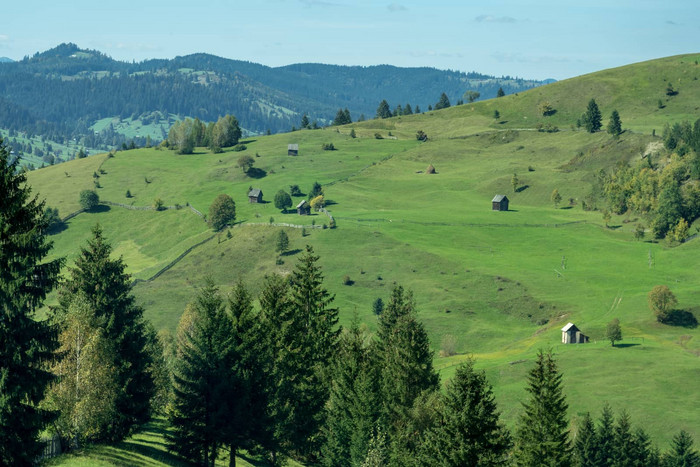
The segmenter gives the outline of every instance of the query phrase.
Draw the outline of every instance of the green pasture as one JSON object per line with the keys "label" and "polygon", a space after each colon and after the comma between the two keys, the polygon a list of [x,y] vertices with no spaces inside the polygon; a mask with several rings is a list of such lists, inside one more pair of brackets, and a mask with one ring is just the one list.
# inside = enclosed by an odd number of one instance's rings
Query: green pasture
{"label": "green pasture", "polygon": [[[97,191],[101,199],[141,207],[151,206],[156,198],[181,209],[136,211],[114,206],[71,218],[66,229],[54,236],[54,255],[67,257],[69,266],[97,221],[135,278],[147,280],[189,248],[213,236],[153,281],[137,281],[133,291],[156,328],[174,331],[184,307],[209,275],[226,293],[239,278],[256,294],[267,273],[288,274],[307,243],[320,255],[327,288],[335,294],[342,325],[356,316],[370,332],[377,324],[370,305],[378,296],[386,301],[395,282],[414,291],[418,310],[436,353],[452,342],[456,355],[435,358],[445,381],[463,359],[473,355],[491,379],[506,422],[513,425],[525,395],[525,375],[538,348],[553,347],[562,369],[572,419],[590,411],[597,414],[605,401],[630,412],[633,423],[645,427],[662,449],[681,427],[700,439],[697,385],[700,381],[700,333],[698,329],[659,325],[649,310],[646,296],[653,286],[666,283],[677,296],[680,308],[699,314],[698,266],[700,239],[671,248],[665,242],[637,241],[632,234],[636,223],[645,221],[634,215],[614,216],[607,228],[599,211],[583,211],[581,202],[590,193],[595,170],[612,168],[621,159],[635,164],[657,140],[649,130],[683,118],[697,96],[693,57],[673,57],[548,85],[520,94],[413,116],[356,123],[336,129],[310,130],[246,139],[246,151],[214,154],[200,147],[190,156],[153,148],[117,152],[114,157],[96,156],[29,173],[29,183],[64,215],[77,209],[79,191],[93,186],[93,172],[102,170]],[[316,180],[321,184],[338,229],[313,228],[329,223],[325,215],[300,216],[294,211],[284,214],[274,207],[274,193],[297,183],[305,194]],[[571,129],[566,120],[583,112],[592,92],[604,114],[617,107],[627,131],[619,138]],[[210,203],[219,193],[231,194],[237,205],[237,225],[215,235],[187,205],[206,214]],[[538,133],[536,106],[545,97],[559,111],[549,118],[562,128],[558,133]],[[659,113],[646,108],[665,82],[680,79],[679,92]],[[561,327],[571,320],[592,339],[589,345],[561,346]],[[605,326],[614,318],[620,318],[624,341],[614,349],[604,340]],[[274,238],[283,227],[290,238],[289,251],[278,259]],[[511,201],[508,213],[491,211],[493,195],[506,194]],[[246,176],[236,163],[244,153],[255,158],[255,170]],[[263,189],[265,204],[249,204],[246,195],[250,187]],[[299,143],[299,157],[287,156],[288,143]],[[557,188],[563,200],[556,209],[549,197]],[[424,144],[414,139],[418,129],[430,137]],[[515,193],[510,182],[514,172],[521,183]],[[495,106],[503,116],[500,123],[491,118]],[[270,220],[292,224],[299,228],[270,225]],[[337,151],[321,150],[324,143],[333,143]],[[424,173],[431,163],[438,173]],[[358,138],[348,136],[353,127]]]}

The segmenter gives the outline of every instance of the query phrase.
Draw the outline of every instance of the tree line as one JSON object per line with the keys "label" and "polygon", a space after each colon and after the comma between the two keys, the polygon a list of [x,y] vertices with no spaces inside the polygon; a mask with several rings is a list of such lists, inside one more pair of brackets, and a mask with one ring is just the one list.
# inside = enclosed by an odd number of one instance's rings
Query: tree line
{"label": "tree line", "polygon": [[[368,335],[355,320],[347,329],[340,329],[333,295],[325,288],[318,255],[308,246],[289,276],[271,275],[265,279],[255,307],[254,298],[240,281],[226,297],[209,279],[183,313],[174,339],[157,333],[143,318],[143,309],[135,303],[124,261],[110,258],[111,247],[97,226],[64,281],[58,282],[62,259],[45,261],[51,246],[42,204],[31,193],[0,142],[0,189],[4,194],[0,211],[0,343],[0,463],[7,465],[33,464],[39,451],[38,433],[45,429],[57,432],[68,446],[77,447],[91,442],[124,440],[158,411],[166,414],[172,428],[167,440],[170,451],[199,465],[214,465],[215,459],[228,456],[232,466],[237,452],[243,449],[275,466],[290,458],[323,465],[674,465],[698,465],[698,457],[687,432],[677,434],[670,450],[660,456],[641,429],[631,429],[624,412],[614,424],[606,414],[597,425],[586,422],[571,435],[561,375],[551,352],[540,351],[526,381],[527,394],[519,420],[511,433],[502,423],[489,381],[471,359],[460,365],[442,392],[427,333],[420,322],[412,292],[396,284],[387,303],[378,306],[377,335]],[[46,321],[36,320],[35,312],[50,291],[57,287],[59,300]]]}

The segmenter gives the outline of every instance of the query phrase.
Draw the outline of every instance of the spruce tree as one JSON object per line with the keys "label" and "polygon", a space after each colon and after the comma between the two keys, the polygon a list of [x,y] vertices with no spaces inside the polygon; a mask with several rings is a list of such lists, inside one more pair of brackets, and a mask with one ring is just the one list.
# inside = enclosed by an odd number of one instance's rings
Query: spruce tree
{"label": "spruce tree", "polygon": [[70,277],[59,294],[59,305],[64,312],[69,309],[70,303],[77,295],[82,294],[95,314],[95,319],[104,322],[103,335],[111,344],[114,350],[113,355],[114,375],[119,392],[116,402],[116,416],[102,429],[100,438],[108,440],[119,440],[128,435],[130,431],[149,420],[151,413],[150,402],[155,390],[153,378],[150,372],[151,359],[146,349],[147,339],[143,317],[143,309],[135,304],[135,297],[131,294],[132,284],[129,275],[125,272],[126,266],[121,258],[114,260],[110,258],[111,246],[103,237],[101,228],[97,224],[92,231],[93,237],[88,242],[87,248],[81,248],[81,252],[70,272]]}
{"label": "spruce tree", "polygon": [[382,100],[377,109],[376,116],[376,118],[382,118],[380,119],[389,118],[393,115],[392,114],[389,105],[386,100]]}
{"label": "spruce tree", "polygon": [[213,466],[223,445],[231,442],[230,434],[231,424],[241,420],[232,420],[232,404],[236,403],[235,399],[239,383],[234,377],[232,369],[236,361],[230,321],[226,314],[223,300],[211,280],[207,279],[194,304],[188,306],[178,325],[177,346],[177,357],[174,379],[174,397],[168,419],[173,428],[168,437],[169,448],[184,458],[202,465]]}
{"label": "spruce tree", "polygon": [[596,454],[597,450],[596,431],[594,423],[588,411],[582,421],[575,438],[573,446],[573,459],[576,464],[581,467],[596,467]]}
{"label": "spruce tree", "polygon": [[295,317],[297,332],[301,333],[299,355],[301,362],[308,367],[308,377],[299,379],[296,385],[297,404],[293,419],[293,430],[290,434],[290,442],[301,453],[307,456],[314,453],[318,447],[318,433],[324,417],[323,409],[328,397],[329,365],[336,350],[340,331],[337,326],[338,320],[338,309],[331,307],[334,297],[323,286],[323,276],[317,263],[319,256],[315,255],[312,247],[307,246],[305,252],[299,259],[290,277],[290,306]]}
{"label": "spruce tree", "polygon": [[582,117],[582,122],[584,126],[589,133],[593,133],[599,131],[602,125],[602,116],[600,111],[594,99],[591,99],[588,104],[587,110]]}
{"label": "spruce tree", "polygon": [[693,449],[693,441],[692,437],[688,432],[681,430],[678,434],[673,437],[672,444],[670,451],[664,455],[664,465],[670,467],[695,467],[700,466],[700,457],[695,449]]}
{"label": "spruce tree", "polygon": [[597,448],[596,455],[596,465],[603,467],[612,466],[615,452],[614,417],[613,412],[610,406],[606,403],[603,407],[596,434],[596,444]]}
{"label": "spruce tree", "polygon": [[379,413],[378,372],[365,336],[355,319],[349,329],[341,335],[338,352],[334,359],[332,369],[332,379],[328,409],[328,415],[323,432],[325,441],[322,450],[322,463],[329,466],[342,465],[360,465],[367,456],[372,435],[376,431]]}
{"label": "spruce tree", "polygon": [[631,430],[629,415],[626,411],[622,411],[619,415],[614,428],[614,436],[613,434],[614,443],[613,460],[612,465],[615,467],[630,467],[634,465],[632,457],[631,458],[634,445],[634,439]]}
{"label": "spruce tree", "polygon": [[445,93],[443,92],[440,97],[437,103],[435,104],[434,109],[437,110],[448,108],[451,106],[449,99]]}
{"label": "spruce tree", "polygon": [[496,97],[502,97],[506,94],[505,93],[502,87],[499,87]]}
{"label": "spruce tree", "polygon": [[517,465],[526,466],[569,466],[571,462],[570,447],[568,436],[568,421],[566,413],[568,408],[561,386],[562,376],[558,371],[556,363],[550,351],[546,352],[539,350],[536,365],[528,374],[528,386],[526,390],[530,395],[530,399],[523,403],[524,411],[519,420],[516,429],[515,458]]}
{"label": "spruce tree", "polygon": [[[406,425],[410,419],[410,411],[415,401],[422,393],[437,390],[439,378],[432,365],[433,355],[427,334],[422,324],[417,320],[414,300],[411,292],[404,292],[403,286],[397,285],[393,290],[388,304],[380,316],[377,337],[376,351],[381,373],[380,390],[382,398],[382,422],[387,430],[386,435],[392,444],[398,441],[394,438],[401,426]],[[391,450],[404,449],[395,445]]]}
{"label": "spruce tree", "polygon": [[617,110],[613,110],[608,125],[607,129],[608,133],[614,136],[619,136],[622,132],[622,126],[619,114]]}
{"label": "spruce tree", "polygon": [[632,446],[629,455],[632,461],[632,465],[636,467],[655,467],[659,465],[658,451],[652,448],[650,438],[643,429],[638,427],[634,431],[632,439]]}
{"label": "spruce tree", "polygon": [[57,345],[56,333],[47,322],[36,320],[35,311],[57,283],[62,260],[43,261],[53,244],[47,240],[47,222],[43,215],[44,203],[39,201],[25,184],[26,178],[23,172],[18,171],[18,158],[10,163],[10,154],[0,137],[0,395],[0,465],[28,465],[33,463],[41,448],[38,442],[38,433],[55,417],[52,413],[39,409],[38,404],[43,399],[45,390],[54,377],[45,370],[45,364],[50,358]]}
{"label": "spruce tree", "polygon": [[456,370],[455,376],[448,384],[443,400],[437,424],[428,430],[421,450],[423,459],[426,465],[433,464],[448,466],[492,466],[505,464],[511,444],[509,432],[500,421],[491,385],[486,381],[485,372],[474,370],[474,361],[470,359]]}

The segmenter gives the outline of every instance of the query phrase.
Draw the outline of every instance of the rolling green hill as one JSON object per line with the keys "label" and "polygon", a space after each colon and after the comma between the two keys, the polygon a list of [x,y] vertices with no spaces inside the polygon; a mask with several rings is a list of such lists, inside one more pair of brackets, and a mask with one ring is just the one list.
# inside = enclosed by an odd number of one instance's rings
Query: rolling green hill
{"label": "rolling green hill", "polygon": [[[182,310],[208,274],[226,291],[239,277],[256,293],[265,273],[289,273],[299,250],[310,243],[320,255],[327,288],[335,293],[343,324],[356,315],[371,331],[377,324],[370,305],[378,297],[386,299],[394,282],[414,290],[421,318],[429,332],[443,380],[450,377],[456,365],[471,355],[486,370],[505,418],[512,425],[520,410],[526,371],[538,348],[553,347],[561,366],[571,415],[574,422],[588,410],[597,414],[606,400],[617,410],[628,409],[633,424],[644,426],[662,448],[680,428],[699,438],[700,333],[697,329],[658,324],[647,305],[647,294],[654,285],[667,284],[677,296],[680,308],[699,314],[698,263],[700,244],[697,239],[672,247],[665,242],[635,241],[634,226],[641,218],[633,213],[612,217],[607,229],[599,211],[583,211],[582,200],[591,192],[596,170],[611,170],[621,159],[637,165],[648,152],[661,165],[666,157],[658,136],[664,124],[696,119],[700,99],[698,55],[667,58],[588,75],[513,95],[417,115],[361,122],[336,129],[310,130],[248,139],[246,151],[212,154],[202,149],[188,156],[151,148],[94,156],[29,173],[29,183],[64,216],[78,209],[78,192],[93,186],[93,173],[100,173],[98,193],[102,200],[147,208],[158,197],[173,210],[130,210],[112,204],[68,220],[66,229],[55,235],[52,256],[67,256],[69,264],[98,221],[117,253],[123,256],[137,282],[133,291],[156,327],[174,330]],[[275,193],[297,183],[305,193],[315,181],[322,183],[337,229],[323,229],[330,219],[321,213],[305,216],[278,211],[272,202]],[[237,221],[230,235],[213,233],[191,207],[204,213],[218,193],[229,193],[237,203]],[[613,109],[619,110],[626,131],[619,137],[577,129],[575,123],[592,97],[600,104],[604,125]],[[560,328],[572,321],[592,340],[588,345],[562,345]],[[604,337],[606,323],[619,317],[625,340],[613,349]],[[278,265],[274,237],[281,227],[289,233],[291,253]],[[236,164],[241,154],[253,155],[259,178],[247,177]],[[491,211],[491,198],[500,193],[511,198],[510,212]],[[266,204],[249,204],[246,194],[250,186],[263,189]],[[538,115],[538,106],[546,99],[557,112],[549,117]],[[537,131],[538,122],[559,127],[555,134]],[[556,187],[564,199],[556,209],[549,198]],[[299,157],[286,156],[288,143],[299,143]],[[521,188],[514,193],[510,177],[517,172]],[[429,135],[426,143],[415,139],[418,129]],[[669,81],[679,93],[665,96]],[[334,143],[335,151],[321,150],[325,143]],[[424,173],[431,163],[438,173]],[[348,275],[353,285],[343,285]]]}

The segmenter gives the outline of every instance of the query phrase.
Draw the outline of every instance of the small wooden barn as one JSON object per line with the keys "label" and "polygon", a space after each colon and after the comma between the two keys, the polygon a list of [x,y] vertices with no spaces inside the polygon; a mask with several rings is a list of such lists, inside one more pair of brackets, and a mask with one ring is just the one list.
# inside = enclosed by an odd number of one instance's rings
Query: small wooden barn
{"label": "small wooden barn", "polygon": [[508,211],[509,207],[509,201],[506,195],[496,195],[492,200],[492,210],[497,211]]}
{"label": "small wooden barn", "polygon": [[305,200],[301,200],[296,207],[297,211],[299,215],[309,215],[310,213],[310,207],[309,203]]}
{"label": "small wooden barn", "polygon": [[567,325],[562,328],[562,343],[566,344],[587,343],[589,342],[589,338],[585,335],[572,323],[568,323]]}
{"label": "small wooden barn", "polygon": [[263,192],[259,189],[251,189],[248,194],[249,202],[250,203],[262,203],[263,201]]}
{"label": "small wooden barn", "polygon": [[298,151],[299,149],[298,144],[288,144],[288,155],[291,156],[296,156],[298,155]]}
{"label": "small wooden barn", "polygon": [[436,171],[433,165],[431,163],[427,168],[425,173],[428,174],[435,174],[436,172]]}

